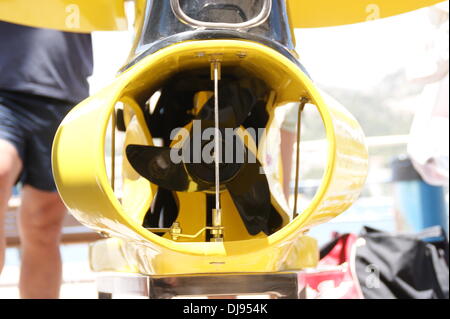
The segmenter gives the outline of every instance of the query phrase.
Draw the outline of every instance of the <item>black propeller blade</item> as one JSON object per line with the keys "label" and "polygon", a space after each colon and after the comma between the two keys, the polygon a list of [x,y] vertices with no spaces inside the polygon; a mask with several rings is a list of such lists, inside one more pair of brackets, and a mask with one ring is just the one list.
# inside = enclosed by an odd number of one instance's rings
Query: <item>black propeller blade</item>
{"label": "black propeller blade", "polygon": [[[236,171],[235,177],[225,182],[225,184],[248,231],[252,235],[256,235],[262,231],[267,234],[270,234],[269,224],[273,213],[272,210],[270,190],[266,176],[260,173],[262,166],[258,161],[251,163],[247,161],[243,166]],[[126,150],[128,159],[135,170],[142,176],[160,187],[171,191],[186,192],[197,192],[201,191],[212,190],[213,184],[190,175],[186,169],[186,165],[183,163],[175,164],[171,159],[171,153],[174,149],[167,147],[159,147],[136,145],[129,145]],[[197,170],[202,170],[201,164],[190,164],[189,172],[196,172],[191,168],[196,166]]]}
{"label": "black propeller blade", "polygon": [[177,164],[171,159],[171,152],[178,151],[169,147],[160,147],[137,145],[129,145],[126,150],[128,160],[132,166],[140,175],[157,185],[168,190],[183,192],[192,191],[190,192],[202,191],[208,189],[205,186],[193,181],[188,174],[183,163],[181,162]]}
{"label": "black propeller blade", "polygon": [[[241,87],[238,82],[231,82],[224,85],[219,93],[220,107],[219,111],[220,125],[222,127],[236,128],[241,126],[251,112],[255,105],[257,105],[258,98],[248,89]],[[198,114],[197,119],[202,120],[204,127],[213,127],[215,118],[214,109],[214,97],[211,97]]]}
{"label": "black propeller blade", "polygon": [[[255,158],[255,163],[250,163],[248,157],[250,153],[247,147],[236,137],[236,144],[234,148],[242,147],[246,158],[244,162],[228,163],[224,160],[220,165],[220,181],[222,190],[227,189],[250,235],[256,235],[263,231],[268,236],[279,223],[279,214],[272,208],[270,190],[266,176],[260,173],[262,166]],[[158,147],[138,145],[129,145],[126,150],[127,157],[133,168],[142,176],[166,191],[189,192],[214,191],[215,177],[215,163],[198,163],[185,160],[176,164],[171,157],[172,152],[179,152],[183,150],[166,147]],[[241,127],[256,106],[261,105],[267,90],[263,82],[256,79],[248,79],[238,81],[224,80],[219,95],[220,129]],[[211,97],[205,104],[195,118],[201,121],[201,131],[215,126],[214,97]],[[196,151],[192,144],[184,146],[189,147],[191,157]],[[212,141],[202,141],[202,152],[204,146]],[[191,143],[190,138],[184,143]],[[224,151],[226,146],[222,144]]]}
{"label": "black propeller blade", "polygon": [[256,235],[262,231],[267,234],[269,234],[269,221],[272,210],[270,190],[266,176],[260,173],[261,165],[258,163],[247,163],[238,176],[227,184],[227,188],[242,218],[247,229],[251,235]]}

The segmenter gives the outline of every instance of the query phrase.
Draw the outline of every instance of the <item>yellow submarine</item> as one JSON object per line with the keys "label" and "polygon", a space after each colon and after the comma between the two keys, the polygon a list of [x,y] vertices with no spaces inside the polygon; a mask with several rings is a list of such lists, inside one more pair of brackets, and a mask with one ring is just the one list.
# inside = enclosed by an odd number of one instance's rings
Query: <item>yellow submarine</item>
{"label": "yellow submarine", "polygon": [[[59,192],[70,212],[83,224],[110,238],[93,244],[90,251],[91,268],[99,272],[115,272],[155,276],[175,276],[209,274],[280,273],[316,267],[319,257],[316,241],[307,235],[308,230],[345,212],[357,199],[364,185],[368,170],[368,153],[361,127],[348,111],[317,88],[299,61],[295,48],[294,29],[352,24],[399,14],[441,2],[437,0],[365,0],[199,0],[135,0],[135,39],[130,57],[112,84],[75,107],[63,121],[55,138],[53,150],[53,170]],[[307,208],[301,211],[287,209],[271,191],[270,182],[263,172],[266,165],[263,154],[271,151],[265,138],[247,134],[252,130],[266,130],[271,126],[276,109],[289,103],[299,103],[299,114],[305,104],[314,106],[320,114],[327,139],[327,159],[322,181],[314,198]],[[9,0],[0,2],[0,20],[73,32],[90,32],[100,30],[124,30],[128,27],[123,0]],[[200,145],[200,152],[212,143],[217,150],[224,142],[219,133],[230,128],[237,134],[234,144],[239,144],[245,155],[244,162],[223,162],[219,152],[213,152],[214,161],[189,161],[198,153],[190,138],[197,120],[200,124],[200,133],[213,128],[215,133]],[[125,134],[121,163],[117,164],[112,150],[112,161],[107,161],[106,150],[115,149],[116,126]],[[176,162],[170,157],[180,149],[193,151]],[[114,180],[119,173],[122,179],[120,197]],[[189,133],[174,141],[173,131]],[[155,145],[154,138],[162,139],[162,144]],[[108,133],[114,146],[109,145]],[[152,105],[156,93],[158,98]]]}

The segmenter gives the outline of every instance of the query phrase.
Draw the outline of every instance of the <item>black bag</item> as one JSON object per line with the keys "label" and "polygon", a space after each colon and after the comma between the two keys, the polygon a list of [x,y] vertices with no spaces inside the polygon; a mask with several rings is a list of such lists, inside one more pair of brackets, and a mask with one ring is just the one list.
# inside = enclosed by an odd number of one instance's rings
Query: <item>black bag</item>
{"label": "black bag", "polygon": [[356,271],[362,291],[366,299],[449,299],[449,246],[445,231],[440,227],[430,228],[419,234],[413,235],[394,235],[366,227],[361,234],[359,243],[356,254]]}

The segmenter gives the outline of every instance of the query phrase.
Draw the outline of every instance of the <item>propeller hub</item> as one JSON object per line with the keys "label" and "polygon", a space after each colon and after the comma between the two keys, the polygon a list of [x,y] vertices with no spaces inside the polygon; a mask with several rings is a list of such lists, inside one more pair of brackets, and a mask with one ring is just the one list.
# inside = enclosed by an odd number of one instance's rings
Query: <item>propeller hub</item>
{"label": "propeller hub", "polygon": [[[211,144],[214,141],[202,141],[202,155],[207,155],[201,157],[201,163],[185,163],[186,170],[191,177],[212,186],[215,186],[215,174],[214,149],[211,149]],[[239,173],[244,165],[244,162],[238,162],[234,155],[230,161],[230,155],[226,156],[225,152],[222,151],[221,162],[219,163],[220,173],[220,184],[222,185],[234,179]],[[221,150],[231,150],[227,148],[224,140],[221,140]],[[242,146],[243,158],[246,158],[246,150]],[[237,143],[234,143],[233,151],[237,149]]]}

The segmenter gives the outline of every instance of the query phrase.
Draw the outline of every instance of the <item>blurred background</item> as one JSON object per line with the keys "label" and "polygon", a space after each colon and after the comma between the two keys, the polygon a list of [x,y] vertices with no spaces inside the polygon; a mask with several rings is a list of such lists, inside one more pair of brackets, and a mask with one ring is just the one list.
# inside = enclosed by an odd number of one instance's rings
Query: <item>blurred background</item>
{"label": "blurred background", "polygon": [[[310,235],[318,239],[320,246],[330,240],[334,233],[358,233],[364,225],[387,231],[409,231],[414,230],[400,213],[401,199],[393,179],[392,161],[406,155],[411,129],[416,111],[429,101],[427,83],[413,80],[424,74],[432,73],[436,65],[436,56],[446,51],[448,63],[448,20],[446,40],[442,35],[442,29],[431,22],[429,9],[425,8],[408,14],[363,24],[329,28],[296,30],[297,48],[301,61],[319,87],[344,105],[358,120],[366,134],[370,153],[370,172],[365,190],[359,201],[344,214],[332,221],[311,230]],[[301,151],[300,207],[305,208],[314,195],[322,177],[324,161],[318,160],[326,158],[323,126],[315,110],[307,108],[304,116]],[[125,61],[131,45],[131,32],[95,32],[93,36],[95,64],[94,74],[90,80],[92,93],[108,84]],[[64,283],[61,293],[61,298],[96,298],[95,275],[89,271],[87,243],[72,243],[63,245],[62,251],[64,263]],[[20,252],[17,248],[12,247],[7,250],[5,267],[0,280],[0,298],[18,298],[18,293],[16,286],[18,281]],[[444,207],[447,220],[445,224],[448,231],[448,176],[447,185],[442,188],[444,196]],[[16,197],[11,202],[11,211],[18,205]],[[83,232],[77,224],[71,231]],[[292,178],[291,193],[295,192]]]}

